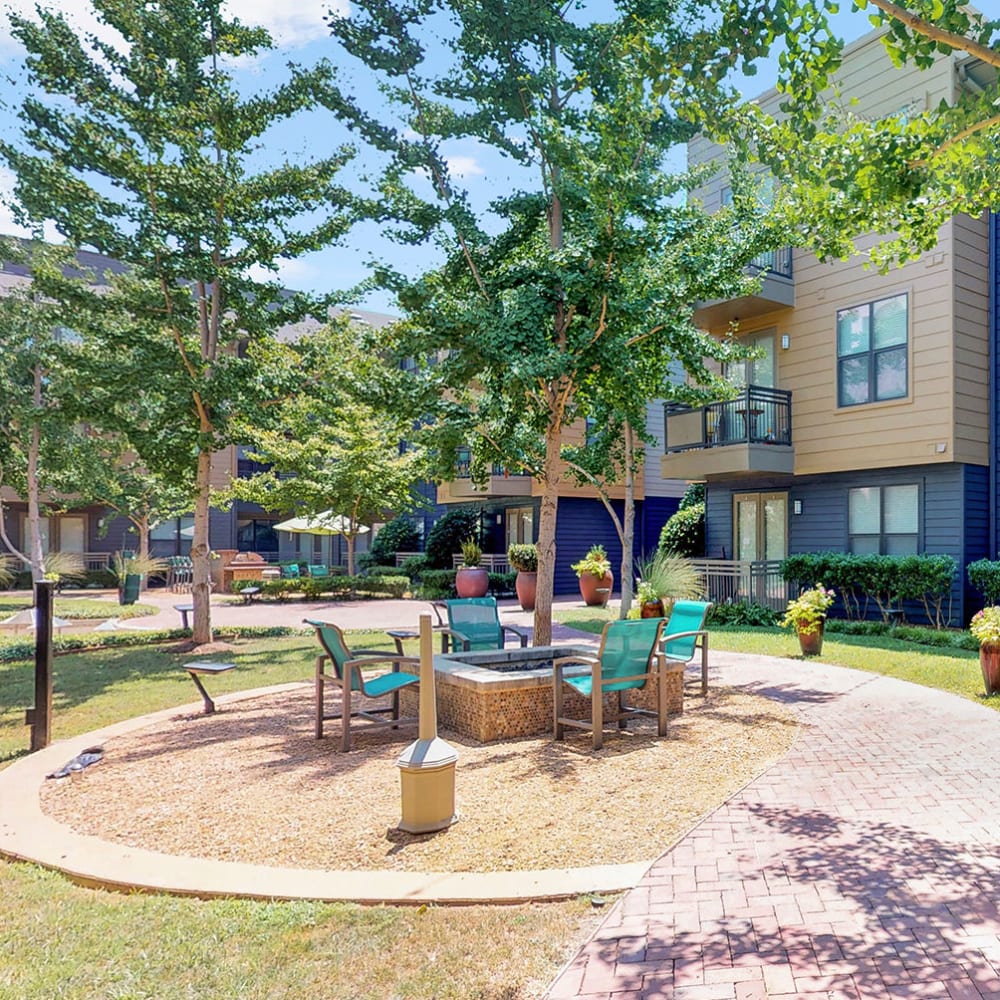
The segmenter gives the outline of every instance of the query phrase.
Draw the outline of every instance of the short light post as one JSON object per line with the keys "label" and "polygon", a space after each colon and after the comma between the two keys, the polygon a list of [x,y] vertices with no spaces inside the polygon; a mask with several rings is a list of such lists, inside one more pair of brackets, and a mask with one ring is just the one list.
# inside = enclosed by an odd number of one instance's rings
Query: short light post
{"label": "short light post", "polygon": [[430,615],[421,615],[419,630],[420,653],[419,714],[418,739],[404,750],[397,761],[401,780],[401,819],[398,828],[411,833],[428,833],[446,828],[456,821],[455,804],[455,768],[458,754],[448,743],[438,737],[433,652],[433,635]]}

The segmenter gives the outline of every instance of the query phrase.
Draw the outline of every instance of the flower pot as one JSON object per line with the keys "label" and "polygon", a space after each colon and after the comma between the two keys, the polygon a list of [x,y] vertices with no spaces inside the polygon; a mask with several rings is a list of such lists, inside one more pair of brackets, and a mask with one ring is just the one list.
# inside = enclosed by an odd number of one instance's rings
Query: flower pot
{"label": "flower pot", "polygon": [[665,609],[662,600],[643,602],[640,606],[640,618],[652,618],[665,617]]}
{"label": "flower pot", "polygon": [[801,651],[804,656],[819,655],[822,649],[823,639],[824,621],[820,621],[817,627],[809,631],[798,630],[798,635]]}
{"label": "flower pot", "polygon": [[601,578],[591,573],[584,572],[579,577],[581,595],[586,605],[603,607],[607,604],[613,585],[613,575],[610,571]]}
{"label": "flower pot", "polygon": [[455,584],[457,593],[459,598],[472,598],[486,596],[489,586],[489,574],[485,568],[477,567],[461,567],[457,570]]}
{"label": "flower pot", "polygon": [[518,599],[524,611],[531,611],[535,608],[537,584],[537,572],[519,571],[515,580],[515,588]]}
{"label": "flower pot", "polygon": [[992,643],[985,643],[980,646],[980,663],[984,681],[986,695],[991,695],[1000,691],[1000,645]]}

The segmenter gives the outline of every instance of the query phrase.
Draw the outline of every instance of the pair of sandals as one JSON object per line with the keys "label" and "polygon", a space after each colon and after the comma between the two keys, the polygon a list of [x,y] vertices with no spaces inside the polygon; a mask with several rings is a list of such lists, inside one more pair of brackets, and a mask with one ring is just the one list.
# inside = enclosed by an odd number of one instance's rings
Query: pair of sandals
{"label": "pair of sandals", "polygon": [[69,777],[75,773],[79,773],[87,767],[100,762],[104,756],[104,747],[91,747],[84,750],[58,770],[50,773],[45,777],[56,779]]}

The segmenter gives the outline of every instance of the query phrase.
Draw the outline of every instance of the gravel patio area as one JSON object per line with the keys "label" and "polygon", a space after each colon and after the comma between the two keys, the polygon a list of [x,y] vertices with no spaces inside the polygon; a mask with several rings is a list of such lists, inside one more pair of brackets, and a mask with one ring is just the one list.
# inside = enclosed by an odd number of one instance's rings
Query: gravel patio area
{"label": "gravel patio area", "polygon": [[441,734],[459,751],[455,788],[460,821],[439,834],[409,835],[396,829],[401,813],[397,756],[415,737],[414,730],[365,732],[358,725],[353,753],[339,754],[337,737],[316,741],[312,735],[312,689],[306,685],[299,689],[221,705],[215,716],[178,714],[168,722],[108,741],[104,760],[74,780],[46,781],[41,794],[43,811],[77,831],[122,844],[167,853],[308,869],[395,869],[403,871],[509,871],[652,860],[696,822],[787,752],[799,728],[790,711],[774,701],[729,689],[711,690],[705,700],[689,685],[683,715],[672,718],[667,739],[656,738],[654,719],[607,737],[603,751],[592,752],[589,733],[572,732],[562,745],[545,736],[479,746],[444,730]]}

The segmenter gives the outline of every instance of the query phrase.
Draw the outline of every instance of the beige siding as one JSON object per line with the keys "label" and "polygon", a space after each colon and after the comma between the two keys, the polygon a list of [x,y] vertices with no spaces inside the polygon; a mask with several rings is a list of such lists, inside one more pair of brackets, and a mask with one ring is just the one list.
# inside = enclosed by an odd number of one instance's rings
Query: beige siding
{"label": "beige siding", "polygon": [[989,366],[988,336],[989,318],[989,286],[988,279],[989,245],[987,220],[959,216],[953,222],[954,285],[953,289],[954,399],[954,460],[977,464],[988,464]]}

